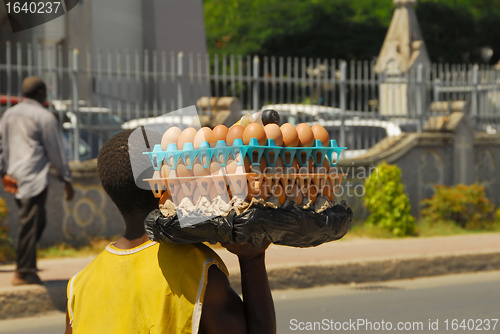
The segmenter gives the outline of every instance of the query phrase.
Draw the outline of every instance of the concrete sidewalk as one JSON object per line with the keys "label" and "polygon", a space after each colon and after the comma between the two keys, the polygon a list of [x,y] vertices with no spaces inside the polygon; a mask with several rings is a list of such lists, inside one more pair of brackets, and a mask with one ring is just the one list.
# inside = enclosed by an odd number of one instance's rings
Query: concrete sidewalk
{"label": "concrete sidewalk", "polygon": [[[500,233],[482,234],[425,238],[387,239],[352,239],[348,238],[316,247],[303,249],[271,245],[265,256],[272,289],[299,288],[339,283],[378,281],[472,271],[495,270],[500,269]],[[66,299],[66,284],[68,279],[86,266],[94,257],[51,259],[39,261],[39,275],[45,283],[44,286],[31,286],[13,287],[10,283],[15,267],[11,265],[0,266],[0,319],[12,317],[27,316],[56,309],[64,310]],[[229,268],[231,285],[239,292],[239,273],[237,257],[223,249],[215,249]]]}

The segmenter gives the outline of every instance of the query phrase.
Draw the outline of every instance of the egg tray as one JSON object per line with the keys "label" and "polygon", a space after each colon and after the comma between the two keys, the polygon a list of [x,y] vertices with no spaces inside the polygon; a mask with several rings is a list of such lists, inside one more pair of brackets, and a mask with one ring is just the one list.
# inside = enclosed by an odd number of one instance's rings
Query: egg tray
{"label": "egg tray", "polygon": [[185,143],[182,150],[178,150],[175,144],[169,144],[165,152],[159,144],[155,145],[152,152],[143,152],[148,155],[155,170],[160,171],[162,163],[166,163],[171,169],[175,169],[181,159],[189,171],[193,168],[194,162],[198,157],[204,168],[209,168],[212,158],[216,157],[221,166],[225,167],[231,155],[239,166],[244,165],[244,159],[248,157],[252,164],[260,164],[262,157],[264,156],[269,167],[275,167],[278,157],[281,157],[284,167],[292,167],[296,156],[300,167],[307,167],[311,156],[316,167],[322,167],[326,156],[329,160],[331,166],[336,166],[338,160],[342,152],[347,147],[338,147],[336,140],[330,140],[329,146],[323,147],[320,140],[315,140],[313,147],[286,147],[276,146],[272,139],[268,139],[266,147],[259,144],[256,138],[251,138],[248,146],[244,145],[242,139],[235,139],[232,146],[227,146],[224,140],[219,140],[213,148],[210,147],[208,142],[202,142],[199,149],[194,149],[193,143]]}
{"label": "egg tray", "polygon": [[246,198],[249,190],[252,193],[259,193],[261,187],[262,181],[265,181],[269,193],[271,193],[274,186],[280,181],[284,189],[288,189],[297,183],[300,189],[307,189],[308,191],[304,195],[309,196],[310,188],[313,181],[318,193],[322,192],[324,187],[328,185],[334,192],[340,185],[344,176],[345,175],[336,173],[292,173],[288,174],[250,173],[225,174],[201,176],[183,177],[161,177],[159,171],[155,171],[153,177],[143,180],[148,182],[153,193],[156,198],[160,198],[167,188],[171,196],[175,197],[181,188],[186,196],[192,196],[196,187],[200,187],[201,195],[208,195],[210,189],[213,183],[216,190],[219,195],[225,195],[229,186],[232,194],[239,195],[243,194]]}

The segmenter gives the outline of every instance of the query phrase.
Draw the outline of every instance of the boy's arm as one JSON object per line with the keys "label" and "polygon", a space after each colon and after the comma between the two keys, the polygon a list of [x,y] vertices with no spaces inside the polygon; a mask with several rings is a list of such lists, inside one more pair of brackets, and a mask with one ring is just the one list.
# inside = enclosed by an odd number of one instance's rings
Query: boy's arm
{"label": "boy's arm", "polygon": [[226,245],[227,249],[238,256],[240,265],[243,302],[230,286],[226,276],[216,267],[212,266],[209,270],[200,326],[200,333],[206,334],[217,333],[276,333],[276,320],[274,307],[265,266],[265,250],[268,244],[256,250],[250,244],[244,245]]}
{"label": "boy's arm", "polygon": [[65,333],[63,334],[72,334],[72,328],[70,324],[69,315],[67,310],[66,315],[66,326]]}

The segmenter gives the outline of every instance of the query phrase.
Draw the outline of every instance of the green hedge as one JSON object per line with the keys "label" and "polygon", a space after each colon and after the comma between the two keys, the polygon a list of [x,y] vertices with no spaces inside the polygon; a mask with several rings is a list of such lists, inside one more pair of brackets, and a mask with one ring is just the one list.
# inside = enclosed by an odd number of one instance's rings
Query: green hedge
{"label": "green hedge", "polygon": [[[459,184],[459,185],[449,187],[442,185],[437,185],[434,187],[435,193],[431,198],[422,200],[422,204],[423,208],[421,212],[423,218],[428,220],[431,224],[438,221],[451,221],[463,228],[472,230],[481,229],[491,229],[495,223],[495,211],[494,206],[486,196],[485,187],[476,184],[470,185]],[[500,212],[497,212],[497,219],[499,219]]]}
{"label": "green hedge", "polygon": [[365,223],[366,224],[383,228],[390,231],[394,236],[402,236],[411,235],[416,233],[416,228],[415,219],[410,215],[411,208],[408,197],[404,191],[404,186],[401,180],[401,170],[398,166],[382,163],[376,169],[368,178],[365,183],[366,191],[363,200],[365,206],[370,210],[370,215]]}

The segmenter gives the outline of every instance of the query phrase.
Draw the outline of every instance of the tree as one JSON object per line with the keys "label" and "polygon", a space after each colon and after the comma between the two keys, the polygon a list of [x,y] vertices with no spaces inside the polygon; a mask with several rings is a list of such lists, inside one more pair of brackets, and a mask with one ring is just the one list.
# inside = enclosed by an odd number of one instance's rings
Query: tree
{"label": "tree", "polygon": [[[204,0],[204,6],[208,48],[211,53],[269,56],[294,56],[312,58],[372,59],[378,56],[395,8],[392,0],[243,0]],[[494,52],[491,62],[496,63],[500,58],[500,0],[419,0],[416,9],[424,39],[427,45],[432,62],[482,62],[481,49],[487,47],[492,48]]]}
{"label": "tree", "polygon": [[361,57],[365,59],[375,57],[378,53],[387,29],[386,25],[390,18],[389,12],[378,10],[370,11],[370,7],[377,6],[384,9],[383,3],[391,5],[392,0],[361,0],[357,1],[341,0],[317,0],[313,1],[293,0],[282,1],[278,0],[206,0],[204,4],[208,48],[210,52],[228,54],[233,53],[245,55],[252,54],[263,56],[290,56],[352,59]]}
{"label": "tree", "polygon": [[436,62],[464,62],[477,61],[477,28],[475,20],[471,12],[464,7],[460,6],[451,6],[443,2],[433,2],[427,1],[419,4],[416,9],[423,36],[431,59]]}
{"label": "tree", "polygon": [[500,13],[491,12],[485,15],[480,19],[478,27],[478,46],[485,48],[491,48],[493,51],[490,61],[491,65],[500,62]]}

